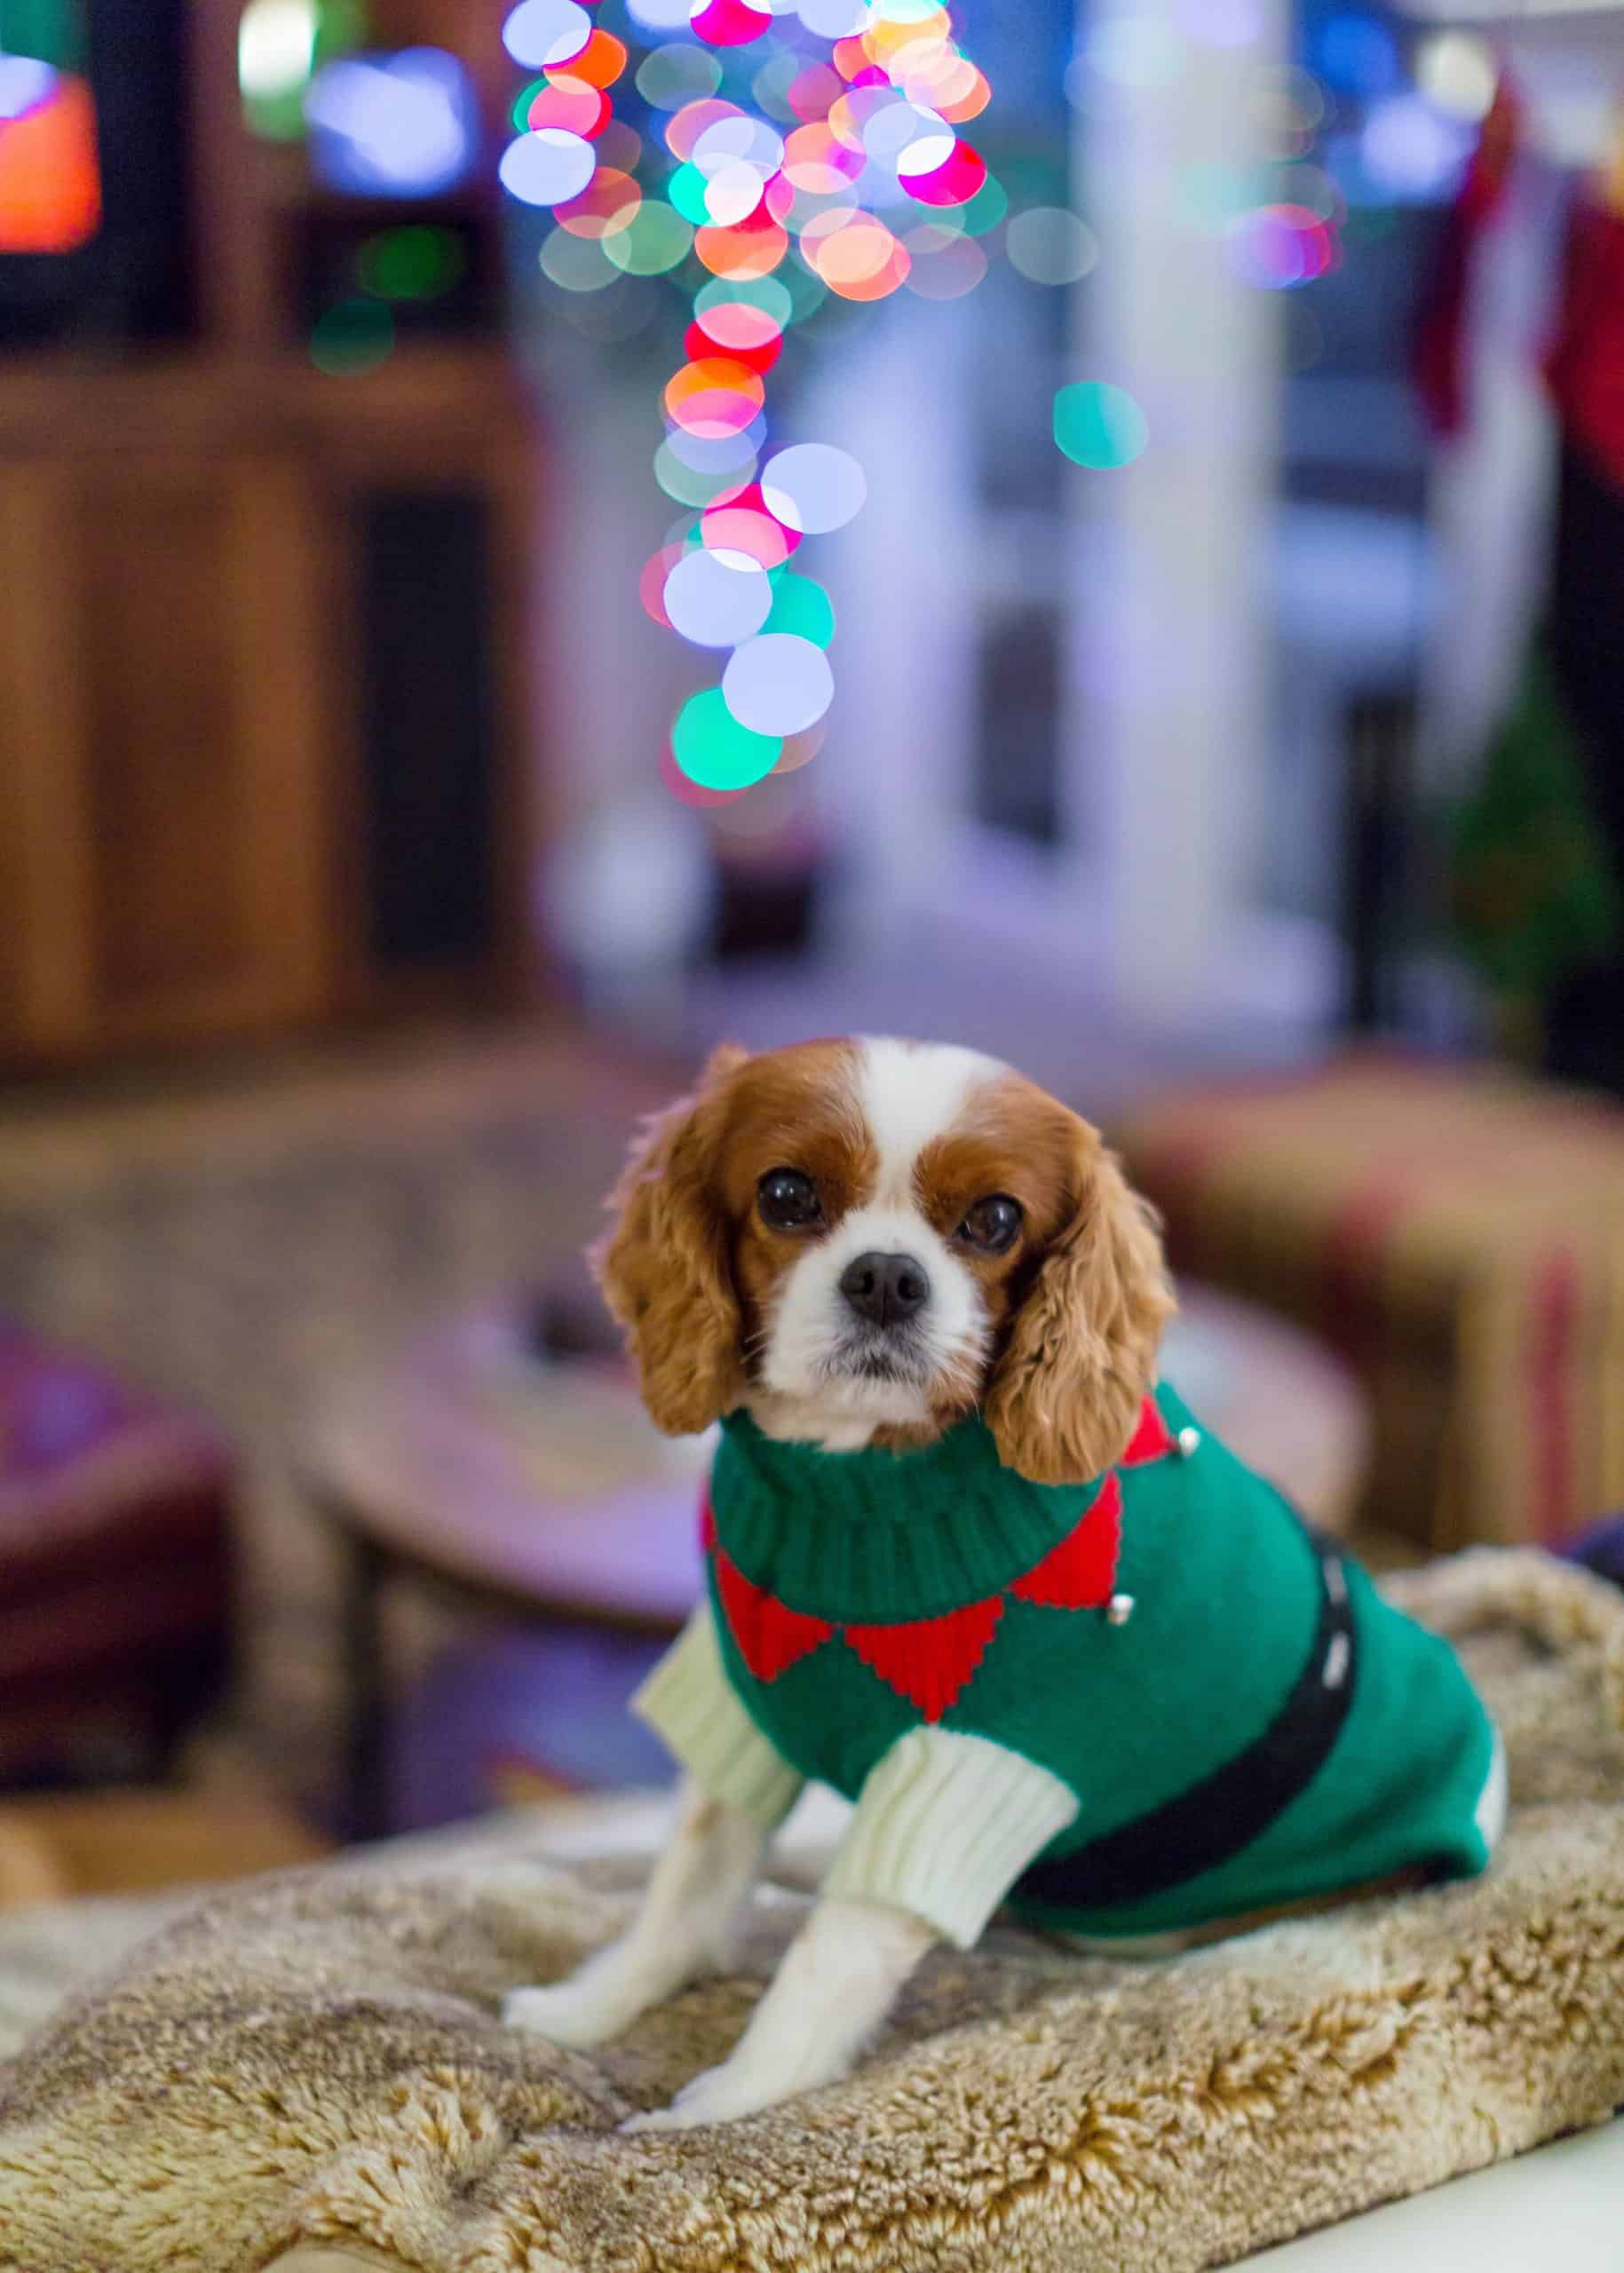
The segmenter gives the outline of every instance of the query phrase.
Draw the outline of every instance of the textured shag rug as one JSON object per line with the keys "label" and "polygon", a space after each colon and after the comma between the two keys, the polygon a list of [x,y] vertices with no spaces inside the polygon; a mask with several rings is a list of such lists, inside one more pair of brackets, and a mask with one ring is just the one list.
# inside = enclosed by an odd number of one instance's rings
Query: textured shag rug
{"label": "textured shag rug", "polygon": [[64,2008],[0,2076],[0,2266],[13,2273],[236,2273],[384,2265],[415,2273],[1188,2273],[1604,2119],[1624,2100],[1624,1597],[1601,1581],[1532,1554],[1482,1551],[1389,1583],[1407,1606],[1458,1640],[1508,1738],[1514,1810],[1501,1858],[1483,1881],[1367,1902],[1152,1964],[1077,1958],[1034,1936],[997,1930],[975,1954],[930,1960],[885,2036],[852,2080],[733,2127],[622,2138],[614,2126],[726,2052],[801,1913],[801,1897],[768,1890],[736,1974],[681,1996],[602,2053],[568,2055],[504,2031],[495,2016],[506,1987],[560,1974],[628,1914],[627,1869],[567,1873],[480,1838],[432,1866],[396,1857],[316,1869],[223,1896],[172,1924]]}

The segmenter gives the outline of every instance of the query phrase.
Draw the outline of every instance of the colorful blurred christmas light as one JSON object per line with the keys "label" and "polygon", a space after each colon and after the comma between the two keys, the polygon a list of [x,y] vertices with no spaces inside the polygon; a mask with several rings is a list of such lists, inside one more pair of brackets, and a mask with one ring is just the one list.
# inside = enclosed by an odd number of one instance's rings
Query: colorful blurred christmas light
{"label": "colorful blurred christmas light", "polygon": [[[834,687],[825,651],[835,635],[834,610],[820,582],[787,566],[804,539],[839,529],[861,508],[867,485],[849,453],[815,442],[760,456],[768,394],[788,330],[827,298],[862,304],[891,296],[914,277],[923,297],[955,298],[980,281],[988,257],[974,239],[997,230],[1009,201],[960,130],[991,98],[985,77],[958,46],[952,19],[938,0],[628,0],[628,14],[650,47],[635,68],[636,91],[662,124],[664,170],[611,163],[602,145],[621,130],[609,93],[629,61],[622,45],[574,0],[519,0],[503,30],[515,63],[543,75],[519,92],[501,178],[516,200],[551,209],[555,225],[539,249],[543,273],[584,312],[622,279],[699,272],[681,365],[661,391],[667,436],[654,459],[659,487],[687,513],[645,569],[640,588],[646,612],[700,648],[732,651],[720,685],[685,705],[661,770],[705,797],[733,799],[780,763],[804,764],[817,746]],[[1081,273],[1089,241],[1059,222],[1028,228],[1032,273]]]}
{"label": "colorful blurred christmas light", "polygon": [[395,345],[395,325],[389,309],[376,298],[355,297],[339,304],[322,315],[313,330],[310,346],[311,360],[320,370],[331,376],[363,376],[388,359]]}
{"label": "colorful blurred christmas light", "polygon": [[[835,612],[802,550],[848,522],[864,503],[864,474],[847,452],[819,441],[770,447],[766,437],[780,364],[800,327],[899,293],[948,302],[971,292],[1002,253],[1029,286],[1066,290],[1091,273],[1101,249],[1086,220],[1036,182],[1015,201],[967,135],[993,91],[963,44],[966,15],[932,0],[623,0],[641,51],[635,58],[578,0],[518,0],[503,34],[516,63],[534,76],[519,93],[502,178],[518,200],[551,209],[539,265],[574,324],[591,337],[622,338],[631,328],[630,281],[669,275],[688,301],[681,363],[661,387],[664,437],[652,455],[657,487],[680,511],[639,580],[650,617],[724,662],[720,681],[685,704],[659,763],[662,780],[691,802],[728,807],[770,772],[804,764],[820,742],[834,687],[827,659]],[[1174,165],[1178,210],[1247,284],[1274,292],[1312,281],[1336,263],[1342,196],[1305,159],[1333,103],[1311,72],[1258,67],[1246,100],[1257,159],[1224,176]],[[1189,67],[1193,48],[1242,48],[1262,36],[1259,0],[1179,0],[1161,20],[1111,4],[1098,8],[1066,85],[1080,106],[1164,84]],[[1096,472],[1130,466],[1151,439],[1142,404],[1122,387],[1094,380],[1060,390],[1053,415],[1057,447]],[[1323,44],[1327,73],[1371,78],[1384,67],[1367,18],[1354,0]],[[1436,72],[1464,107],[1469,72],[1447,50]],[[635,90],[642,140],[614,112],[623,75]]]}
{"label": "colorful blurred christmas light", "polygon": [[416,225],[384,230],[362,244],[357,255],[357,274],[364,290],[384,300],[427,301],[442,295],[456,282],[466,266],[467,252],[459,236],[448,228]]}
{"label": "colorful blurred christmas light", "polygon": [[479,107],[468,73],[460,59],[445,50],[420,46],[396,53],[340,58],[318,68],[305,99],[313,170],[325,186],[358,196],[430,197],[456,186],[467,175],[479,141]]}
{"label": "colorful blurred christmas light", "polygon": [[1132,395],[1120,386],[1103,382],[1083,382],[1063,387],[1057,395],[1054,410],[1054,437],[1062,452],[1075,463],[1094,471],[1121,469],[1141,455],[1149,440],[1149,429],[1143,409]]}
{"label": "colorful blurred christmas light", "polygon": [[239,83],[248,123],[253,131],[272,139],[294,139],[303,132],[302,103],[316,65],[321,20],[318,0],[248,0],[237,30]]}

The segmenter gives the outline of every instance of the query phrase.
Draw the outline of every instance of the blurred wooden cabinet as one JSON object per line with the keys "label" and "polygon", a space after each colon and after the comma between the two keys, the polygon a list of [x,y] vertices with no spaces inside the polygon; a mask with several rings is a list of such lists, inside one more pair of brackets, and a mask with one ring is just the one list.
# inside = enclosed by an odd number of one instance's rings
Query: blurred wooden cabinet
{"label": "blurred wooden cabinet", "polygon": [[349,394],[319,374],[144,372],[7,381],[0,410],[0,1056],[63,1057],[159,1042],[243,1035],[351,1015],[450,985],[523,986],[531,813],[525,615],[536,501],[527,410],[496,355],[475,382],[464,351],[441,387],[423,358]]}
{"label": "blurred wooden cabinet", "polygon": [[[250,131],[241,79],[244,0],[152,0],[170,59],[105,146],[110,215],[152,159],[178,154],[180,205],[167,225],[187,281],[170,329],[103,337],[94,293],[60,342],[0,358],[0,1064],[254,1034],[472,993],[512,997],[531,985],[530,875],[536,842],[535,719],[526,670],[539,505],[535,414],[505,351],[496,154],[508,135],[514,67],[500,40],[503,12],[473,0],[370,0],[353,33],[384,50],[436,44],[460,61],[479,123],[464,180],[434,199],[348,194],[319,178],[302,140]],[[140,0],[89,0],[90,50],[110,103],[146,23]],[[441,305],[408,279],[394,291],[368,261],[429,242],[460,281]],[[392,345],[358,361],[316,349],[332,313],[360,311]]]}

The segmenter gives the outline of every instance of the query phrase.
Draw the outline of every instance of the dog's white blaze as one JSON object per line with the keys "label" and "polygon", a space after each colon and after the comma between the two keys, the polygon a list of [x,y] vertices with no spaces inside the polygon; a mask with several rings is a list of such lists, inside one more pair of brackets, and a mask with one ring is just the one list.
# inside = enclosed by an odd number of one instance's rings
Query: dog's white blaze
{"label": "dog's white blaze", "polygon": [[971,1090],[1008,1070],[997,1061],[970,1049],[950,1045],[917,1045],[887,1038],[862,1037],[858,1041],[860,1097],[867,1122],[879,1155],[879,1173],[873,1202],[907,1209],[914,1207],[913,1173],[923,1149],[953,1126]]}

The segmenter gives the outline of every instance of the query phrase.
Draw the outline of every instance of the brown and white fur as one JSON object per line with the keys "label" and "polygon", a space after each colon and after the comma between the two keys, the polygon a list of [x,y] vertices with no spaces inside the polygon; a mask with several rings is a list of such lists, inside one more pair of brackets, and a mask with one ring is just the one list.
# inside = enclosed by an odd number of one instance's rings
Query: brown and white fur
{"label": "brown and white fur", "polygon": [[[1005,1065],[965,1049],[860,1039],[812,1042],[754,1058],[732,1047],[715,1053],[695,1093],[652,1121],[610,1200],[614,1226],[593,1258],[612,1311],[625,1331],[648,1412],[668,1434],[697,1433],[742,1404],[765,1433],[837,1451],[923,1444],[979,1407],[1007,1466],[1037,1482],[1085,1481],[1120,1458],[1152,1380],[1171,1301],[1154,1222],[1092,1127]],[[730,2058],[633,2127],[677,2127],[740,2117],[843,2075],[884,2019],[933,1936],[905,1912],[827,1897],[817,1905]],[[734,1921],[764,1861],[764,1837],[740,1814],[690,1786],[632,1930],[562,1984],[513,1992],[504,2008],[508,2021],[570,2046],[602,2042],[725,1957]],[[887,1318],[884,1300],[860,1307],[867,1258],[908,1259],[907,1314]],[[811,1184],[817,1212],[787,1225],[767,1201],[803,1184],[766,1184],[777,1170]]]}

